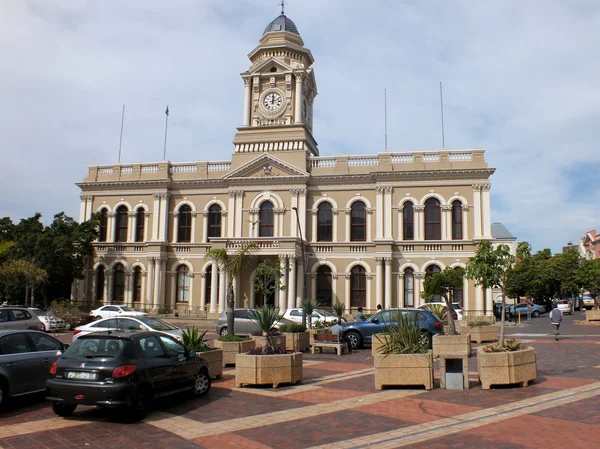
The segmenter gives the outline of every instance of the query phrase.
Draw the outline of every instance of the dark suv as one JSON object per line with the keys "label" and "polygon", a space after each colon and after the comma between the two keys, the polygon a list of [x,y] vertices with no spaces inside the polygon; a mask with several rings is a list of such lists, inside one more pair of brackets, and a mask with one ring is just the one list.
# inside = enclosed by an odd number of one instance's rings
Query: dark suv
{"label": "dark suv", "polygon": [[156,332],[108,331],[93,333],[79,337],[50,368],[50,376],[47,382],[47,399],[51,401],[54,412],[60,416],[70,416],[79,404],[122,408],[124,419],[133,421],[143,419],[147,413],[154,398],[190,390],[197,396],[203,396],[209,391],[211,384],[207,363],[203,359],[195,357],[195,352],[187,349],[172,336]]}
{"label": "dark suv", "polygon": [[443,322],[435,315],[431,311],[413,308],[405,308],[401,309],[387,309],[379,312],[364,321],[358,321],[342,324],[343,334],[348,340],[353,349],[361,347],[364,344],[371,344],[373,334],[382,333],[384,328],[397,322],[397,313],[408,314],[410,320],[416,320],[417,324],[421,329],[423,333],[423,338],[427,338],[430,349],[432,348],[432,336],[441,333],[443,326]]}

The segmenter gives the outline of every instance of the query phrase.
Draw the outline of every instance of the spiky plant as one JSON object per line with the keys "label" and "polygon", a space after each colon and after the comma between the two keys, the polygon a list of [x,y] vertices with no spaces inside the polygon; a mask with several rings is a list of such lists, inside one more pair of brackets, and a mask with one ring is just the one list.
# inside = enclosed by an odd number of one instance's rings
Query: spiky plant
{"label": "spiky plant", "polygon": [[191,328],[187,328],[183,330],[182,335],[182,342],[185,347],[191,350],[199,352],[206,352],[211,349],[206,342],[205,337],[207,331],[201,332],[197,327],[193,326]]}
{"label": "spiky plant", "polygon": [[424,354],[429,350],[428,339],[422,332],[415,317],[406,312],[396,311],[396,322],[386,326],[382,333],[384,342],[379,349],[380,353],[388,355],[395,354]]}
{"label": "spiky plant", "polygon": [[311,298],[307,298],[301,302],[300,307],[306,315],[307,319],[308,328],[312,328],[311,323],[312,325],[312,314],[317,307],[318,307],[318,303],[317,300]]}
{"label": "spiky plant", "polygon": [[280,319],[280,309],[277,307],[274,308],[268,305],[264,305],[258,309],[252,310],[249,311],[249,317],[255,324],[262,333],[262,337],[266,337],[263,342],[263,353],[266,353],[270,350],[272,350],[271,335],[271,330],[276,322]]}
{"label": "spiky plant", "polygon": [[345,310],[345,304],[340,302],[335,302],[332,307],[333,310],[337,316],[341,323],[341,321],[342,317]]}

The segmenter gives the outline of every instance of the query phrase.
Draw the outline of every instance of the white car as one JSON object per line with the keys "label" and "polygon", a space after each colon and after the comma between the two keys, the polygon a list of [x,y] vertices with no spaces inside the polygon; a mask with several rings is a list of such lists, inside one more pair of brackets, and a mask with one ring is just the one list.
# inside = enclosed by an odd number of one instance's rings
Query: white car
{"label": "white car", "polygon": [[70,329],[70,325],[64,320],[60,318],[54,316],[50,313],[38,308],[28,308],[34,314],[35,314],[42,324],[42,331],[51,332],[51,331],[66,330]]}
{"label": "white car", "polygon": [[116,305],[106,305],[94,310],[90,311],[89,314],[92,317],[97,320],[106,318],[126,316],[135,317],[146,317],[149,315],[147,313],[138,311],[130,307],[121,305]]}
{"label": "white car", "polygon": [[[322,322],[331,323],[337,320],[337,316],[336,316],[325,310],[321,309],[315,309],[312,314],[312,320],[313,324],[317,320]],[[282,318],[288,319],[297,323],[302,324],[302,309],[298,308],[294,308],[290,309],[287,309]]]}
{"label": "white car", "polygon": [[75,328],[73,335],[74,342],[78,337],[95,332],[114,330],[134,330],[155,331],[169,334],[181,341],[183,330],[161,319],[152,317],[117,317],[98,320]]}
{"label": "white car", "polygon": [[[452,303],[453,308],[456,313],[455,321],[456,320],[462,320],[463,318],[463,310],[459,302],[454,302],[456,303]],[[428,305],[437,305],[446,307],[446,303],[444,302],[428,302],[418,307],[426,310]]]}
{"label": "white car", "polygon": [[571,303],[567,300],[558,300],[557,303],[557,307],[563,314],[567,314],[567,312],[570,316],[572,313],[572,307]]}

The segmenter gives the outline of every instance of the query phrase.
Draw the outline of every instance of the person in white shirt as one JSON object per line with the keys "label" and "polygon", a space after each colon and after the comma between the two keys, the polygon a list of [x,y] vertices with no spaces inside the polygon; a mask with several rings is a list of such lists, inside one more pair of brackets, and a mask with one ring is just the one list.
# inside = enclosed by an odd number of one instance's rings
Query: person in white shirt
{"label": "person in white shirt", "polygon": [[337,335],[339,339],[340,342],[345,342],[347,345],[348,349],[348,353],[352,353],[353,352],[351,344],[349,340],[342,336],[343,329],[341,325],[339,320],[336,320],[335,323],[330,329],[332,335]]}
{"label": "person in white shirt", "polygon": [[559,337],[559,332],[560,324],[562,320],[562,315],[563,315],[561,310],[559,310],[556,303],[555,304],[554,302],[552,311],[550,313],[550,320],[555,329],[555,340],[558,341]]}

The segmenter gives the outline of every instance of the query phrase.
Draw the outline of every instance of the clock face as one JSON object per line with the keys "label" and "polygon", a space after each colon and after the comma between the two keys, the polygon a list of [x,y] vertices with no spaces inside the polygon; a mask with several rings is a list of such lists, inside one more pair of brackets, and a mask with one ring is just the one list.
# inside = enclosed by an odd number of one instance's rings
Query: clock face
{"label": "clock face", "polygon": [[263,98],[263,104],[264,108],[270,111],[275,111],[281,108],[283,104],[283,99],[279,93],[275,92],[270,92]]}

